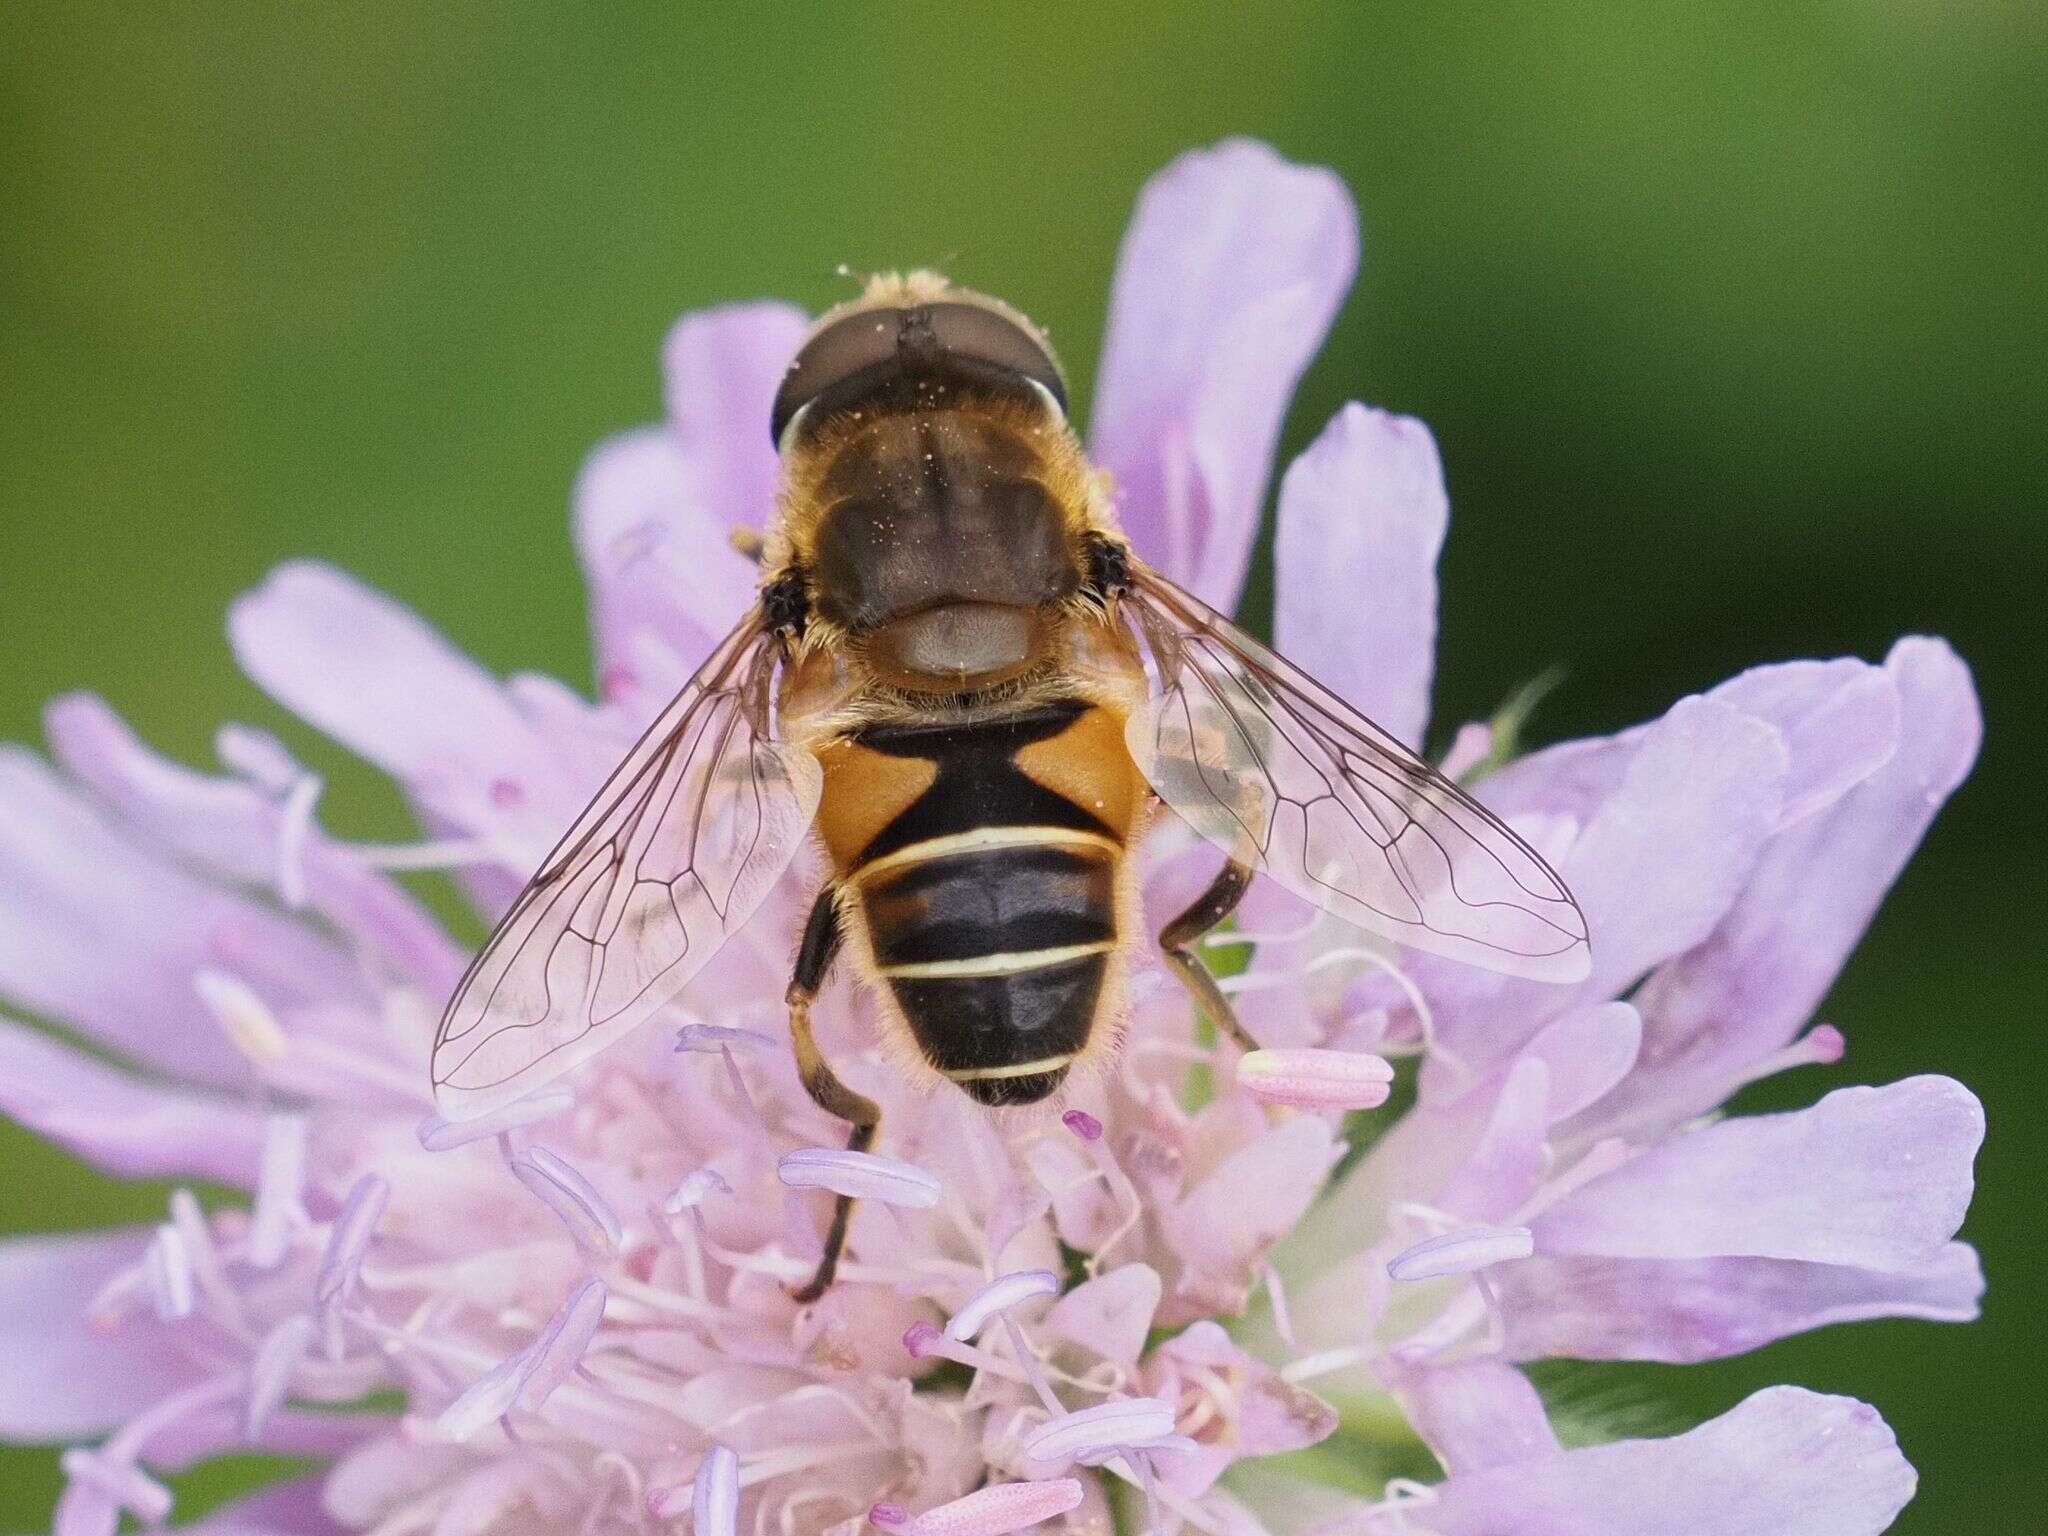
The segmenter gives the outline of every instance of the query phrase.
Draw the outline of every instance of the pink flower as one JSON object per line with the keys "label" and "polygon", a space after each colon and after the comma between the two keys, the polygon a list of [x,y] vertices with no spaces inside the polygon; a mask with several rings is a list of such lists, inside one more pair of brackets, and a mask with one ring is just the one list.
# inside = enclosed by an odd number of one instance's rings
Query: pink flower
{"label": "pink flower", "polygon": [[[591,587],[600,700],[543,677],[493,678],[395,603],[323,565],[287,565],[234,607],[229,634],[243,666],[280,701],[393,775],[421,822],[418,844],[356,847],[321,828],[319,780],[259,732],[224,730],[219,774],[166,762],[91,697],[50,707],[50,756],[0,752],[0,994],[93,1044],[91,1056],[23,1024],[0,1025],[0,1108],[109,1171],[242,1189],[248,1205],[207,1214],[182,1190],[158,1225],[0,1245],[0,1434],[71,1446],[56,1530],[94,1536],[172,1513],[161,1474],[235,1447],[287,1452],[319,1467],[211,1522],[220,1532],[641,1531],[695,1509],[701,1529],[993,1536],[1042,1521],[1100,1533],[1117,1502],[1158,1528],[1224,1532],[1878,1532],[1911,1495],[1913,1474],[1872,1408],[1779,1387],[1682,1436],[1564,1451],[1518,1363],[1541,1357],[1701,1360],[1829,1322],[1884,1315],[1971,1318],[1983,1285],[1961,1224],[1982,1117],[1968,1091],[1941,1077],[1837,1092],[1792,1115],[1712,1120],[1735,1087],[1843,1048],[1810,1014],[1977,745],[1969,675],[1940,641],[1903,640],[1881,666],[1848,659],[1757,669],[1640,727],[1512,760],[1477,790],[1562,868],[1592,921],[1594,974],[1565,988],[1391,952],[1261,885],[1233,935],[1253,957],[1224,983],[1265,1050],[1241,1078],[1234,1047],[1201,1044],[1180,990],[1141,973],[1119,1066],[1055,1114],[1002,1119],[908,1084],[879,1054],[862,999],[835,987],[816,1017],[853,1086],[885,1105],[883,1146],[849,1155],[778,1047],[803,883],[792,878],[671,1012],[560,1085],[461,1125],[431,1114],[426,1046],[465,956],[396,876],[445,868],[487,916],[501,908],[644,723],[742,609],[754,579],[731,534],[767,520],[777,477],[767,407],[806,320],[768,303],[684,318],[666,346],[668,420],[600,447],[578,482],[575,533]],[[1092,437],[1141,553],[1227,609],[1243,580],[1285,402],[1347,288],[1357,252],[1352,203],[1333,177],[1238,141],[1179,160],[1144,191],[1117,273]],[[1418,422],[1350,405],[1285,474],[1278,496],[1279,646],[1410,742],[1425,725],[1446,500],[1433,442]],[[839,1285],[799,1307],[835,1188],[862,1193]],[[1447,1474],[1430,1488],[1389,1478],[1361,1425],[1429,1446]],[[1145,870],[1156,919],[1188,893],[1174,833],[1162,831]],[[1342,1490],[1268,1457],[1328,1439],[1354,1463]],[[1418,1063],[1416,1106],[1387,1126],[1373,1113],[1401,1060]],[[1457,756],[1479,762],[1491,737],[1468,727]]]}

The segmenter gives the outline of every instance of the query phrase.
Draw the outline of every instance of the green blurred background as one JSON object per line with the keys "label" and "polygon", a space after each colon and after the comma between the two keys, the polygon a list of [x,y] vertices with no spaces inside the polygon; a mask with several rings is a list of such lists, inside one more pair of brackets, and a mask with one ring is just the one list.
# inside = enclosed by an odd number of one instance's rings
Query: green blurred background
{"label": "green blurred background", "polygon": [[[1879,1402],[1924,1478],[1902,1532],[2016,1530],[2040,1507],[2042,1242],[2041,692],[2048,163],[2048,23],[2040,6],[1982,0],[1348,7],[818,8],[719,17],[671,4],[152,8],[13,1],[0,83],[0,734],[34,739],[46,695],[94,686],[173,752],[204,761],[217,720],[278,718],[230,666],[222,605],[287,555],[327,556],[414,603],[492,665],[586,677],[581,597],[566,538],[565,493],[582,454],[608,432],[657,415],[656,344],[681,309],[768,292],[822,306],[848,291],[833,269],[940,261],[1047,322],[1086,393],[1116,241],[1141,181],[1180,149],[1244,131],[1341,170],[1364,211],[1364,273],[1289,422],[1290,450],[1349,396],[1423,415],[1441,438],[1457,514],[1445,563],[1443,719],[1475,716],[1550,660],[1571,668],[1541,735],[1619,725],[1759,659],[1882,649],[1908,628],[1949,634],[1977,669],[1990,721],[1987,751],[1827,1008],[1851,1038],[1849,1061],[1754,1097],[1756,1105],[1804,1101],[1831,1083],[1950,1071],[1987,1098],[1993,1124],[1970,1226],[1992,1277],[1986,1319],[1970,1329],[1891,1323],[1832,1330],[1708,1368],[1601,1372],[1599,1383],[1680,1426],[1783,1379]],[[0,1133],[0,1227],[79,1227],[160,1212],[163,1189],[114,1186],[8,1128]],[[58,1481],[48,1452],[0,1451],[0,1528],[42,1528]],[[346,831],[395,831],[390,795],[298,732],[338,783],[327,805]]]}

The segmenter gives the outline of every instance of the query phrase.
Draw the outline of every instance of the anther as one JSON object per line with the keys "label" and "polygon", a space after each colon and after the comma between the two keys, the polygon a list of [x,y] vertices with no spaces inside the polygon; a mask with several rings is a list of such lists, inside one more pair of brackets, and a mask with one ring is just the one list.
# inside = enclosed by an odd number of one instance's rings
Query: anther
{"label": "anther", "polygon": [[898,1159],[856,1151],[814,1147],[799,1149],[783,1156],[778,1163],[778,1176],[785,1186],[795,1189],[821,1188],[836,1194],[916,1209],[929,1209],[937,1204],[943,1190],[937,1178],[920,1167]]}

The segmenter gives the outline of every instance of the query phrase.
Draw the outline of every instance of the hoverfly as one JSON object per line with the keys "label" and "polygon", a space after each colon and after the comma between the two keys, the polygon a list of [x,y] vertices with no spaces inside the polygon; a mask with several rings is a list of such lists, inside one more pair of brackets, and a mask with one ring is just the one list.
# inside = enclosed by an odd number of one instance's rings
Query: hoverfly
{"label": "hoverfly", "polygon": [[[1212,885],[1158,936],[1165,957],[1201,1008],[1248,1049],[1253,1045],[1191,945],[1230,915],[1256,872],[1334,915],[1405,945],[1519,976],[1571,981],[1590,965],[1584,918],[1560,879],[1524,840],[1403,745],[1138,557],[1119,533],[1106,475],[1089,465],[1066,418],[1064,379],[1041,332],[1010,307],[918,272],[882,278],[815,325],[781,383],[770,424],[783,461],[779,514],[762,547],[758,600],[640,740],[520,895],[466,974],[442,1018],[431,1061],[439,1106],[459,1119],[483,1113],[570,1069],[662,1008],[756,909],[809,837],[821,845],[831,872],[811,909],[786,997],[797,1065],[812,1098],[852,1126],[850,1147],[872,1145],[880,1109],[844,1084],[817,1048],[809,1009],[842,954],[872,989],[903,1052],[989,1106],[1032,1104],[1053,1094],[1079,1060],[1115,1049],[1122,976],[1141,924],[1130,848],[1162,801],[1226,856]],[[830,1285],[851,1204],[840,1196],[824,1257],[802,1299]]]}

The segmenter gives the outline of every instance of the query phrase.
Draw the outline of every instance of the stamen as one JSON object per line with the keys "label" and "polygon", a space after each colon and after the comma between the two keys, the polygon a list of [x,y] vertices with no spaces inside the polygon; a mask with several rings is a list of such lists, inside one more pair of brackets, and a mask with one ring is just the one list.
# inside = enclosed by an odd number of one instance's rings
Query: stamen
{"label": "stamen", "polygon": [[1279,1373],[1282,1380],[1290,1384],[1296,1384],[1361,1363],[1371,1358],[1374,1352],[1359,1346],[1342,1346],[1306,1355],[1282,1367]]}
{"label": "stamen", "polygon": [[330,1071],[355,1078],[395,1097],[421,1102],[431,1102],[430,1095],[417,1069],[315,1036],[302,1036],[292,1041],[292,1055],[301,1066],[323,1075]]}
{"label": "stamen", "polygon": [[216,754],[224,766],[273,795],[285,795],[307,772],[277,738],[257,728],[228,723],[217,730],[214,743]]}
{"label": "stamen", "polygon": [[1039,1356],[1030,1346],[1021,1329],[1014,1319],[1006,1315],[1001,1318],[1015,1361],[1047,1412],[1056,1417],[1065,1413],[1065,1407],[1054,1391]]}
{"label": "stamen", "polygon": [[1100,1140],[1104,1131],[1101,1121],[1089,1112],[1074,1108],[1062,1115],[1062,1123],[1082,1141],[1092,1143]]}
{"label": "stamen", "polygon": [[1823,1023],[1815,1026],[1790,1044],[1754,1063],[1732,1082],[1724,1097],[1730,1096],[1740,1088],[1785,1070],[1807,1065],[1833,1065],[1842,1059],[1846,1051],[1846,1040],[1841,1030],[1832,1024]]}
{"label": "stamen", "polygon": [[1804,1048],[1803,1057],[1814,1064],[1834,1064],[1842,1059],[1846,1051],[1846,1038],[1840,1029],[1831,1024],[1822,1023],[1810,1030],[1796,1045]]}
{"label": "stamen", "polygon": [[750,1029],[697,1023],[678,1028],[674,1049],[683,1053],[716,1053],[729,1046],[738,1045],[756,1048],[776,1049],[776,1042],[766,1035]]}
{"label": "stamen", "polygon": [[502,1420],[516,1406],[536,1413],[559,1387],[578,1371],[582,1358],[604,1317],[609,1292],[601,1281],[592,1278],[579,1288],[527,1346],[490,1369],[455,1400],[436,1421],[438,1430],[452,1441],[463,1442],[487,1425]]}
{"label": "stamen", "polygon": [[606,702],[617,703],[630,697],[639,690],[640,680],[636,673],[624,665],[615,663],[604,668],[600,681],[601,692]]}
{"label": "stamen", "polygon": [[1369,1109],[1385,1103],[1390,1094],[1394,1068],[1382,1058],[1367,1053],[1314,1048],[1260,1049],[1247,1053],[1238,1063],[1238,1081],[1250,1095],[1265,1102],[1315,1109]]}
{"label": "stamen", "polygon": [[486,1426],[502,1419],[509,1413],[530,1370],[527,1351],[521,1351],[494,1366],[455,1399],[434,1422],[439,1433],[454,1443],[465,1442]]}
{"label": "stamen", "polygon": [[332,1228],[315,1281],[315,1295],[326,1329],[329,1358],[338,1360],[343,1352],[339,1326],[339,1309],[353,1296],[365,1252],[388,1202],[391,1187],[382,1177],[372,1174],[361,1177],[351,1190]]}
{"label": "stamen", "polygon": [[1132,1454],[1126,1463],[1136,1470],[1144,1496],[1146,1509],[1146,1531],[1152,1536],[1163,1536],[1163,1527],[1159,1513],[1158,1483],[1150,1458],[1140,1454]]}
{"label": "stamen", "polygon": [[739,1485],[738,1461],[734,1451],[722,1445],[713,1445],[706,1451],[693,1480],[693,1536],[735,1536]]}
{"label": "stamen", "polygon": [[[869,1517],[881,1525],[899,1527],[909,1536],[1005,1536],[1078,1508],[1083,1498],[1083,1487],[1077,1479],[1063,1478],[1037,1482],[1015,1482],[989,1485],[908,1519],[899,1506],[877,1505]],[[900,1517],[891,1521],[879,1517],[890,1512]]]}
{"label": "stamen", "polygon": [[314,815],[324,782],[312,773],[300,775],[285,796],[281,809],[277,845],[276,883],[280,899],[289,910],[297,911],[304,907],[307,897],[303,857],[314,828]]}
{"label": "stamen", "polygon": [[150,1527],[161,1525],[173,1508],[173,1497],[169,1490],[133,1465],[74,1447],[60,1456],[60,1468],[67,1477],[98,1489]]}
{"label": "stamen", "polygon": [[1282,1279],[1275,1265],[1268,1263],[1262,1267],[1262,1276],[1269,1299],[1276,1333],[1289,1350],[1299,1350],[1299,1345],[1292,1326],[1291,1316]]}
{"label": "stamen", "polygon": [[949,1338],[930,1322],[921,1320],[909,1326],[902,1338],[903,1347],[913,1360],[934,1357],[954,1362],[1003,1380],[1029,1386],[1033,1385],[1029,1375],[1012,1362],[979,1347]]}
{"label": "stamen", "polygon": [[443,839],[404,844],[351,843],[347,845],[356,856],[371,867],[390,873],[438,871],[508,862],[495,846],[484,839]]}
{"label": "stamen", "polygon": [[577,1370],[605,1315],[609,1292],[603,1282],[594,1278],[582,1285],[555,1315],[529,1351],[531,1358],[530,1372],[520,1394],[521,1404],[530,1410],[538,1410],[562,1383]]}
{"label": "stamen", "polygon": [[1591,1145],[1577,1160],[1561,1170],[1555,1171],[1514,1216],[1515,1221],[1525,1224],[1537,1213],[1552,1206],[1579,1188],[1631,1160],[1638,1152],[1624,1137],[1607,1137]]}
{"label": "stamen", "polygon": [[275,1113],[267,1118],[254,1207],[246,1241],[246,1256],[257,1268],[274,1269],[288,1253],[293,1233],[309,1223],[303,1203],[305,1167],[310,1123],[304,1115]]}
{"label": "stamen", "polygon": [[1464,1290],[1425,1325],[1386,1353],[1397,1362],[1412,1364],[1424,1362],[1461,1343],[1477,1328],[1493,1326],[1495,1319],[1489,1308],[1488,1298],[1476,1284]]}
{"label": "stamen", "polygon": [[1199,1451],[1201,1444],[1188,1435],[1177,1432],[1148,1442],[1142,1449],[1120,1446],[1081,1453],[1074,1458],[1080,1464],[1098,1468],[1127,1455],[1139,1468],[1150,1469],[1150,1455],[1160,1452],[1187,1454]]}
{"label": "stamen", "polygon": [[287,1054],[290,1044],[276,1017],[259,995],[242,980],[223,972],[204,967],[193,975],[194,990],[232,1044],[251,1062],[261,1067],[277,1062]]}
{"label": "stamen", "polygon": [[1113,1455],[1123,1450],[1143,1448],[1176,1435],[1172,1406],[1159,1398],[1139,1397],[1111,1401],[1054,1419],[1033,1432],[1024,1442],[1023,1455],[1027,1461],[1050,1462],[1078,1459],[1096,1451]]}
{"label": "stamen", "polygon": [[1310,937],[1324,920],[1321,912],[1312,912],[1309,917],[1286,928],[1256,929],[1239,927],[1218,929],[1204,935],[1196,942],[1205,949],[1221,949],[1244,945],[1279,945],[1297,942]]}
{"label": "stamen", "polygon": [[186,1187],[172,1190],[168,1203],[169,1214],[189,1257],[195,1289],[231,1320],[241,1316],[241,1298],[224,1276],[220,1254],[214,1243],[212,1226],[194,1194]]}
{"label": "stamen", "polygon": [[915,1209],[929,1209],[938,1203],[943,1189],[937,1178],[919,1166],[897,1159],[856,1151],[814,1147],[795,1150],[779,1160],[778,1175],[784,1186],[796,1189],[822,1188],[837,1194]]}
{"label": "stamen", "polygon": [[190,1315],[194,1305],[194,1269],[191,1251],[182,1234],[175,1225],[167,1223],[159,1226],[145,1253],[145,1277],[156,1315],[162,1321],[173,1321]]}
{"label": "stamen", "polygon": [[1426,1239],[1403,1251],[1388,1263],[1387,1272],[1392,1279],[1406,1282],[1469,1273],[1495,1263],[1525,1258],[1533,1253],[1533,1236],[1527,1227],[1472,1227]]}
{"label": "stamen", "polygon": [[944,1332],[948,1338],[963,1342],[972,1340],[989,1321],[1010,1308],[1034,1297],[1058,1295],[1062,1284],[1060,1277],[1048,1269],[1011,1273],[997,1278],[972,1296],[947,1322]]}
{"label": "stamen", "polygon": [[511,1162],[511,1169],[520,1182],[563,1221],[581,1248],[604,1255],[616,1250],[623,1238],[623,1230],[615,1213],[588,1180],[570,1164],[545,1148],[533,1147]]}
{"label": "stamen", "polygon": [[663,1210],[671,1215],[679,1215],[700,1205],[714,1192],[730,1196],[734,1192],[729,1183],[713,1168],[706,1166],[693,1171],[682,1179],[676,1188],[663,1202]]}
{"label": "stamen", "polygon": [[418,1140],[425,1150],[439,1152],[556,1117],[574,1107],[575,1097],[571,1089],[563,1085],[551,1085],[473,1119],[452,1121],[438,1115],[428,1116],[418,1127]]}
{"label": "stamen", "polygon": [[249,1395],[243,1418],[245,1437],[254,1439],[288,1395],[293,1376],[305,1360],[314,1339],[315,1327],[312,1317],[301,1314],[281,1322],[268,1333],[259,1346],[250,1369]]}

